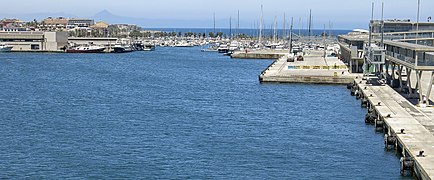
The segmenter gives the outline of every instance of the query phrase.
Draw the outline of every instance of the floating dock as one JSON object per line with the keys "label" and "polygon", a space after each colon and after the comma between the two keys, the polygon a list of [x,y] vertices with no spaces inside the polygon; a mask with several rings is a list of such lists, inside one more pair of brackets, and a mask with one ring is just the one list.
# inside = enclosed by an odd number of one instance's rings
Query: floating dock
{"label": "floating dock", "polygon": [[311,54],[305,55],[303,61],[297,61],[296,59],[292,62],[288,62],[288,53],[275,61],[263,71],[260,73],[259,78],[260,82],[291,83],[305,83],[328,84],[348,84],[352,82],[355,76],[349,73],[346,65],[336,57],[328,57],[324,58],[321,54],[324,51],[318,51]]}
{"label": "floating dock", "polygon": [[402,175],[410,174],[419,179],[434,179],[434,126],[434,107],[428,107],[422,108],[414,105],[389,86],[384,84],[376,78],[365,78],[357,75],[351,88],[351,93],[361,100],[361,105],[368,108],[368,114],[366,115],[365,122],[374,124],[375,129],[384,131],[384,138],[385,148],[390,150],[394,149],[396,153],[402,156],[400,160],[400,170]]}

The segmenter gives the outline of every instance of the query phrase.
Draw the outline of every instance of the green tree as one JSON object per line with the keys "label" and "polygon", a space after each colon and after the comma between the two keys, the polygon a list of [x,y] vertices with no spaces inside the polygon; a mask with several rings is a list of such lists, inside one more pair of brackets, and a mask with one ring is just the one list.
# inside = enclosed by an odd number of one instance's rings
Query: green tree
{"label": "green tree", "polygon": [[213,32],[209,32],[209,37],[214,38],[215,36]]}
{"label": "green tree", "polygon": [[223,35],[223,33],[222,32],[218,32],[217,35],[217,37],[222,37]]}
{"label": "green tree", "polygon": [[129,35],[131,38],[136,38],[144,36],[143,35],[140,31],[136,30],[134,30],[130,32]]}

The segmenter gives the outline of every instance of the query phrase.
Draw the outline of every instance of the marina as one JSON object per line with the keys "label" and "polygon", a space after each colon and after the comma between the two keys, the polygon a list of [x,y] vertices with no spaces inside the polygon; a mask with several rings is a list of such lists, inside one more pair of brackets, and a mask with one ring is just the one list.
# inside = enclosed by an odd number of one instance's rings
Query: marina
{"label": "marina", "polygon": [[[185,179],[406,179],[434,180],[434,24],[425,4],[420,0],[410,9],[410,2],[401,2],[385,8],[385,3],[381,1],[381,18],[377,18],[376,2],[345,2],[316,4],[277,2],[245,3],[233,2],[225,8],[214,5],[214,13],[207,7],[188,7],[176,13],[181,5],[176,1],[166,5],[138,2],[126,10],[109,0],[103,3],[92,1],[83,11],[94,11],[86,8],[107,8],[92,16],[74,15],[69,12],[32,14],[0,19],[0,115],[2,131],[0,135],[0,179]],[[367,6],[371,5],[371,20],[362,18]],[[110,10],[125,13],[132,17],[112,14]],[[401,18],[415,14],[417,4],[416,20]],[[298,8],[291,10],[291,16],[286,12],[289,5]],[[68,4],[68,9],[79,8],[73,4]],[[20,12],[31,11],[23,6]],[[143,12],[143,6],[151,10]]]}

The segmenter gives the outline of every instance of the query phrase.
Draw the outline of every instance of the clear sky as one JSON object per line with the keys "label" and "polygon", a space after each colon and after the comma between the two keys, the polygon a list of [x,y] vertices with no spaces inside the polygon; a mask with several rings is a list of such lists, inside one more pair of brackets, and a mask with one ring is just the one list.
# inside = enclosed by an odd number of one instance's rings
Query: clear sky
{"label": "clear sky", "polygon": [[[264,21],[267,26],[272,24],[276,15],[280,26],[283,24],[283,14],[286,13],[288,22],[290,17],[294,17],[294,25],[296,29],[302,24],[306,28],[309,14],[309,9],[312,9],[314,28],[322,29],[324,25],[329,26],[329,21],[333,23],[333,28],[338,29],[366,28],[371,15],[371,3],[375,1],[375,16],[378,20],[381,16],[381,2],[385,2],[385,19],[399,19],[403,18],[415,20],[417,13],[417,0],[345,0],[211,0],[213,1],[205,0],[11,0],[6,3],[2,3],[0,14],[7,14],[11,15],[39,13],[63,13],[70,14],[81,17],[91,17],[95,14],[103,10],[107,10],[111,13],[120,16],[151,19],[156,20],[162,19],[167,20],[181,20],[186,21],[186,26],[197,27],[213,27],[213,12],[215,12],[219,28],[229,26],[228,20],[231,15],[236,20],[238,10],[240,11],[241,27],[248,28],[252,27],[254,23],[259,21],[261,3],[264,7]],[[421,21],[427,21],[427,17],[434,16],[434,0],[421,0],[421,13],[420,17]]]}

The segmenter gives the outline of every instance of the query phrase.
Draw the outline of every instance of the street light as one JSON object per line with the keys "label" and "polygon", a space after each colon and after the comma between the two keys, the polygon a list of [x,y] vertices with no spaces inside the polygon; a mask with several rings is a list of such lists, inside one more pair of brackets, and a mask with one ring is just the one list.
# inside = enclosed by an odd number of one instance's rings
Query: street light
{"label": "street light", "polygon": [[418,33],[419,29],[419,25],[420,11],[420,0],[418,0],[417,14],[417,18],[416,31],[416,37],[415,39],[417,45],[418,43],[418,39],[419,31]]}

